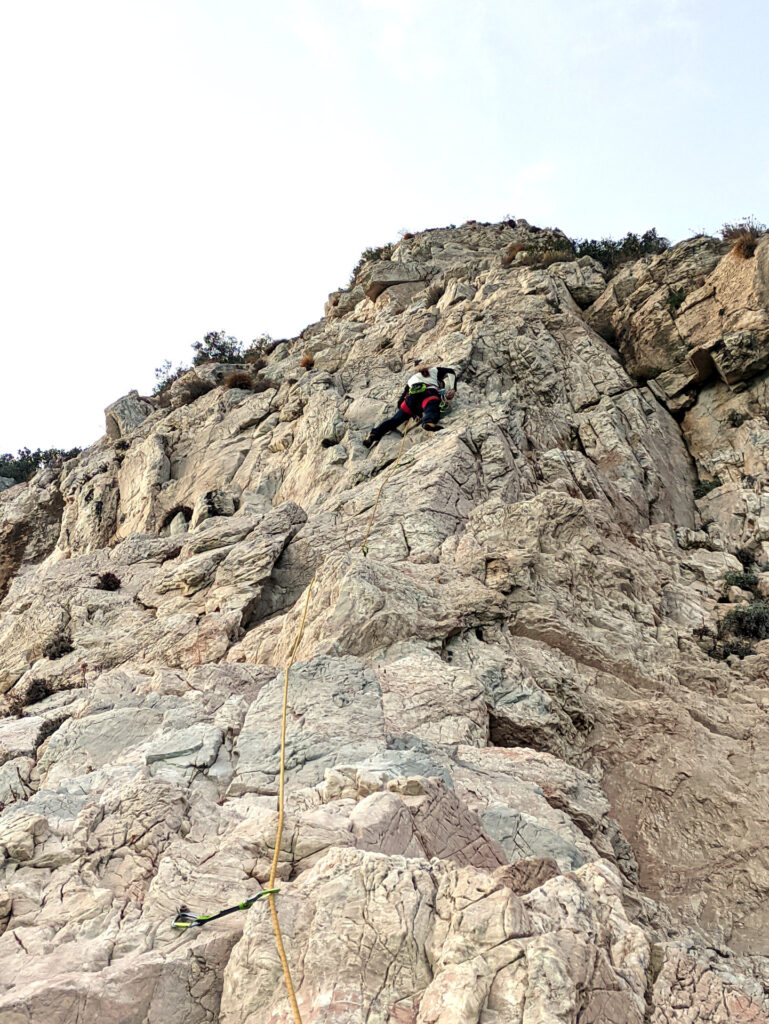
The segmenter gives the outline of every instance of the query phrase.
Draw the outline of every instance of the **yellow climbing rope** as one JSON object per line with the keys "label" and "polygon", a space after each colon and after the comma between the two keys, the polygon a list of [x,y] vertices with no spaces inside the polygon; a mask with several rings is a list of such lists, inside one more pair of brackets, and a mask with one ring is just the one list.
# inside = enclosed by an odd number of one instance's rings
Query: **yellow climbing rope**
{"label": "yellow climbing rope", "polygon": [[[309,604],[311,591],[315,581],[314,576],[308,587],[299,628],[290,652],[289,659],[285,669],[282,705],[278,807],[278,821],[273,858],[271,868],[268,889],[274,889],[284,822],[285,758],[287,713],[289,672],[294,662],[295,656],[303,635]],[[301,1018],[282,938],[274,892],[268,896],[277,949],[281,962],[285,981],[292,1008],[295,1024],[302,1024]]]}
{"label": "yellow climbing rope", "polygon": [[[283,836],[284,810],[284,801],[286,786],[286,721],[288,716],[289,696],[289,674],[304,633],[304,625],[306,621],[310,595],[315,580],[313,576],[308,587],[298,631],[291,649],[283,683],[283,712],[281,722],[281,766],[279,787],[277,787],[277,827],[275,835],[275,847],[269,872],[268,890],[274,889],[277,870],[277,860],[280,856]],[[275,944],[283,966],[283,974],[294,1014],[294,1024],[302,1024],[291,974],[281,931],[281,924],[277,917],[277,910],[274,893],[269,893],[269,910],[272,920],[272,929],[275,934]],[[403,450],[405,438],[415,421],[410,420],[401,437],[397,455],[391,469],[380,484],[366,531],[366,535],[360,549],[366,556],[368,549],[369,537],[382,493],[387,482],[398,467]]]}
{"label": "yellow climbing rope", "polygon": [[395,461],[389,472],[383,480],[378,490],[360,550],[365,557],[367,554],[367,544],[369,536],[375,517],[381,494],[385,486],[398,467],[403,450],[406,437],[411,427],[415,421],[410,419],[404,431]]}

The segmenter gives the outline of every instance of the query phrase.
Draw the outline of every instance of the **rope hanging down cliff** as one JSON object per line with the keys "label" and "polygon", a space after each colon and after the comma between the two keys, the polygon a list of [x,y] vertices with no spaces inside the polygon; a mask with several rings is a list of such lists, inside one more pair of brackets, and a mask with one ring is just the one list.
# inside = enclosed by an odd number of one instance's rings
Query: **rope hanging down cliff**
{"label": "rope hanging down cliff", "polygon": [[284,817],[285,765],[286,731],[289,672],[294,662],[295,656],[303,635],[312,590],[315,580],[314,576],[308,587],[302,616],[295,640],[292,646],[288,662],[285,669],[282,702],[278,810],[278,821],[273,858],[267,890],[277,949],[282,965],[284,977],[296,1024],[302,1024],[289,967],[285,951],[276,907],[274,886],[278,865],[280,844],[282,837]]}
{"label": "rope hanging down cliff", "polygon": [[275,899],[280,890],[275,886],[284,822],[285,800],[285,754],[289,674],[303,635],[313,586],[315,582],[314,576],[308,587],[299,628],[293,643],[285,669],[282,702],[279,771],[278,818],[273,858],[267,887],[241,903],[211,915],[195,915],[181,907],[171,927],[181,930],[200,926],[239,910],[249,909],[256,901],[264,897],[268,898],[277,948],[292,1009],[295,1024],[303,1024],[300,1013],[282,937]]}
{"label": "rope hanging down cliff", "polygon": [[[200,926],[236,911],[249,909],[258,900],[265,897],[269,900],[270,910],[277,949],[291,1006],[295,1024],[302,1024],[301,1018],[281,932],[275,897],[281,891],[275,887],[285,815],[285,757],[289,674],[303,635],[315,577],[313,577],[307,589],[302,615],[297,633],[291,648],[288,661],[285,668],[282,702],[279,770],[278,819],[273,856],[268,886],[255,895],[240,903],[211,915],[194,915],[185,907],[181,907],[171,927],[181,930]],[[411,420],[404,430],[395,461],[379,487],[360,549],[365,557],[368,551],[368,541],[383,490],[399,466],[407,435],[415,420]]]}

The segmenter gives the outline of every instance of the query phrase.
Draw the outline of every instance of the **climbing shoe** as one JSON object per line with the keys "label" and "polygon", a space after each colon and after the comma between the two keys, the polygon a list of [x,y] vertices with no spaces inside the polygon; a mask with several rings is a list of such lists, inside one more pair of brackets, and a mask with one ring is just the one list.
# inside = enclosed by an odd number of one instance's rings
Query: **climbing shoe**
{"label": "climbing shoe", "polygon": [[438,423],[431,422],[427,422],[422,424],[424,430],[431,431],[431,432],[446,429]]}
{"label": "climbing shoe", "polygon": [[369,448],[376,443],[378,439],[375,434],[369,433],[362,441],[363,445],[367,448]]}

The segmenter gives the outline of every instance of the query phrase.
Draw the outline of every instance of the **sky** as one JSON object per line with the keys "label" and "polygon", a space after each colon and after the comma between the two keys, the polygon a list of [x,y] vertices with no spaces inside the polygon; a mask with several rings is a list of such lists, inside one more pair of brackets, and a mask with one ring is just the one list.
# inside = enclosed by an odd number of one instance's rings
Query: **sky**
{"label": "sky", "polygon": [[104,434],[104,407],[132,389],[148,394],[162,361],[190,362],[192,342],[221,329],[247,342],[263,333],[288,338],[322,316],[327,294],[346,283],[362,249],[397,240],[399,232],[512,216],[563,229],[572,237],[616,237],[653,227],[674,241],[750,215],[769,222],[769,134],[766,114],[769,74],[761,49],[769,34],[769,5],[753,0],[275,0],[40,0],[3,5],[0,17],[0,130],[4,153],[0,173],[0,449],[87,446]]}

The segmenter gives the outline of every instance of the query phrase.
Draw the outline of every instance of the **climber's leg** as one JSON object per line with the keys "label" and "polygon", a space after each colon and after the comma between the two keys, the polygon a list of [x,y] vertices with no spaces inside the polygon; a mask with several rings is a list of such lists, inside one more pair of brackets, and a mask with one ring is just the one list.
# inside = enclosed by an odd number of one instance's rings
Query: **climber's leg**
{"label": "climber's leg", "polygon": [[433,431],[443,429],[438,423],[440,412],[440,399],[436,394],[425,399],[422,406],[422,426],[424,430]]}
{"label": "climber's leg", "polygon": [[363,443],[366,447],[370,447],[381,439],[384,434],[391,430],[394,430],[409,418],[409,414],[399,408],[394,415],[390,417],[372,429],[363,441]]}

